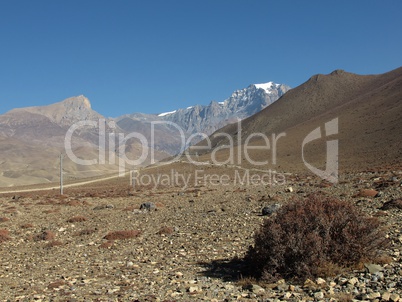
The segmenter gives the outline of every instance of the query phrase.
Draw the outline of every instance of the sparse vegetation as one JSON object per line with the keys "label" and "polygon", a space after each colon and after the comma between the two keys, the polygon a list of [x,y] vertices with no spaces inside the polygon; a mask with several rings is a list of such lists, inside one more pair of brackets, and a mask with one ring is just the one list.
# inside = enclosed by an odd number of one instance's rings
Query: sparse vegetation
{"label": "sparse vegetation", "polygon": [[169,235],[173,233],[174,231],[174,229],[172,227],[164,226],[158,231],[158,234],[163,235]]}
{"label": "sparse vegetation", "polygon": [[355,266],[362,262],[375,259],[379,254],[381,249],[385,247],[386,239],[383,231],[377,218],[369,217],[353,205],[347,202],[323,197],[319,195],[313,195],[306,199],[292,202],[282,207],[275,216],[265,221],[260,230],[256,233],[254,246],[249,248],[246,258],[252,276],[268,281],[275,281],[281,278],[297,278],[316,277],[323,274],[327,275],[338,272],[340,268]]}
{"label": "sparse vegetation", "polygon": [[50,248],[63,245],[63,242],[62,242],[58,240],[53,240],[49,241],[46,245],[46,247]]}
{"label": "sparse vegetation", "polygon": [[0,229],[0,243],[2,243],[11,239],[9,235],[9,231],[5,229]]}
{"label": "sparse vegetation", "polygon": [[48,241],[52,241],[55,237],[55,233],[51,232],[53,231],[45,230],[33,237],[34,241],[42,241],[40,240]]}
{"label": "sparse vegetation", "polygon": [[117,231],[113,231],[108,233],[104,238],[104,239],[109,240],[122,240],[129,239],[137,237],[141,234],[141,231],[137,230],[121,230]]}
{"label": "sparse vegetation", "polygon": [[92,234],[96,232],[98,230],[94,229],[84,229],[75,233],[76,236],[83,236]]}
{"label": "sparse vegetation", "polygon": [[72,223],[79,222],[83,222],[87,220],[88,219],[84,216],[74,216],[67,220],[67,222]]}
{"label": "sparse vegetation", "polygon": [[22,224],[20,227],[23,229],[27,229],[32,228],[35,226],[33,224],[29,223],[24,223],[26,224]]}

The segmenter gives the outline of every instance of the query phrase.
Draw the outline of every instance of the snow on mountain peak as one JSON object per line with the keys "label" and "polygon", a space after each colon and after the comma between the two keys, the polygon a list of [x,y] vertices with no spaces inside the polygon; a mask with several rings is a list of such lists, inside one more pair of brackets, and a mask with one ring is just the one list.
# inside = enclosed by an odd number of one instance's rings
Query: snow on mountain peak
{"label": "snow on mountain peak", "polygon": [[271,93],[272,89],[277,88],[281,85],[279,84],[275,84],[275,83],[270,81],[270,82],[258,84],[254,84],[254,85],[257,89],[261,89],[265,90],[266,93]]}
{"label": "snow on mountain peak", "polygon": [[157,116],[161,117],[175,113],[177,110],[174,110],[174,111],[162,113]]}

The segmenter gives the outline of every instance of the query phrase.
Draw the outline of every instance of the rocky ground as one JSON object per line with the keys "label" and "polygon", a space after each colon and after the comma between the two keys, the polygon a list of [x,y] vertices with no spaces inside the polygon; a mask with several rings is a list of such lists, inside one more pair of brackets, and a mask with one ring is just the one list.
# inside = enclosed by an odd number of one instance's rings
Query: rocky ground
{"label": "rocky ground", "polygon": [[[51,191],[0,195],[0,247],[2,258],[0,264],[0,298],[4,301],[201,301],[348,301],[353,299],[371,301],[402,301],[402,235],[401,231],[402,211],[402,172],[367,172],[342,175],[339,185],[331,185],[311,176],[286,175],[286,181],[280,185],[268,185],[256,182],[248,185],[220,179],[207,182],[193,182],[186,187],[178,183],[157,187],[136,185],[135,191],[129,187],[126,179],[66,190],[65,195],[59,196],[55,190]],[[297,197],[301,198],[316,192],[348,200],[372,215],[379,217],[387,227],[391,244],[380,263],[368,263],[360,269],[329,278],[320,278],[300,284],[282,280],[274,284],[262,284],[240,275],[239,266],[234,259],[242,257],[253,242],[253,233],[267,217],[260,214],[265,206],[284,203]],[[218,168],[212,172],[220,173]]]}

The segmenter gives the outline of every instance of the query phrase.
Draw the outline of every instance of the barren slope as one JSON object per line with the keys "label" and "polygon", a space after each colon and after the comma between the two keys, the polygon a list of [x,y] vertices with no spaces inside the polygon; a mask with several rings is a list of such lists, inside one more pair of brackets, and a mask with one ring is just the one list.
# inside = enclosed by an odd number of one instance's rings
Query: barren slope
{"label": "barren slope", "polygon": [[[350,170],[361,170],[377,168],[388,168],[400,165],[402,157],[402,67],[386,74],[362,76],[338,70],[328,75],[316,75],[312,77],[305,83],[293,89],[272,105],[241,123],[241,140],[243,144],[249,135],[256,133],[264,133],[270,140],[270,150],[250,150],[250,157],[255,161],[263,161],[267,159],[271,162],[263,166],[280,170],[295,171],[307,171],[302,161],[302,144],[307,135],[317,127],[321,127],[322,138],[306,144],[304,151],[306,161],[322,169],[325,167],[326,143],[324,127],[325,123],[338,118],[338,133],[327,138],[339,140],[339,167],[341,171]],[[237,124],[232,124],[220,130],[211,136],[214,147],[228,144],[228,139],[218,135],[223,132],[229,134],[233,137],[236,145],[240,131]],[[272,164],[273,141],[272,134],[277,136],[282,133],[287,134],[277,140],[276,165]],[[253,145],[265,145],[260,137],[251,141]],[[221,151],[221,159],[228,158],[228,149]],[[250,166],[250,161],[244,160],[240,163],[245,166]],[[211,153],[204,154],[204,159],[210,158]]]}

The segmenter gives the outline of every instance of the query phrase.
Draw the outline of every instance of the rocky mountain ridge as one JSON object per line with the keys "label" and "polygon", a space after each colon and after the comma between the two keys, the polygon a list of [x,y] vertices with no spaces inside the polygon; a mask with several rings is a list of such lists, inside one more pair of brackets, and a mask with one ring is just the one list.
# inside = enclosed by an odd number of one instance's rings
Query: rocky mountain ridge
{"label": "rocky mountain ridge", "polygon": [[[204,133],[209,135],[218,129],[238,119],[244,119],[258,112],[274,102],[287,92],[291,88],[283,84],[276,84],[272,82],[262,84],[253,84],[243,89],[237,90],[228,98],[221,102],[212,101],[207,105],[197,105],[186,108],[175,110],[171,112],[163,113],[152,115],[137,113],[116,118],[117,124],[125,130],[132,130],[132,127],[128,127],[127,122],[127,118],[137,121],[168,121],[175,124],[181,128],[185,134],[190,135],[196,133]],[[126,126],[122,125],[121,120],[125,120]]]}
{"label": "rocky mountain ridge", "polygon": [[[260,88],[252,85],[245,89],[234,92],[230,98],[221,103],[213,102],[207,106],[198,105],[184,109],[179,109],[173,114],[149,114],[135,113],[116,118],[106,118],[92,109],[89,99],[82,95],[69,98],[63,101],[46,106],[30,107],[14,109],[0,116],[0,139],[3,143],[0,147],[0,153],[2,160],[0,164],[0,186],[5,186],[54,181],[58,179],[58,158],[60,153],[65,153],[67,131],[73,128],[72,142],[67,142],[80,159],[93,159],[99,158],[99,153],[104,152],[107,158],[115,159],[107,165],[83,166],[77,166],[73,161],[66,161],[65,169],[70,178],[95,176],[109,172],[114,172],[118,169],[119,159],[124,158],[133,161],[141,156],[144,150],[148,154],[141,164],[148,164],[154,160],[159,160],[178,153],[188,146],[183,141],[193,133],[200,132],[208,134],[229,123],[235,118],[243,118],[274,101],[290,88],[288,86],[271,83]],[[146,138],[147,147],[139,139],[133,138],[122,141],[117,140],[119,136],[128,137],[132,134],[137,134]],[[91,122],[92,126],[84,125],[74,128],[79,122]],[[115,146],[109,141],[112,134],[115,135]],[[101,135],[106,138],[106,142],[102,142]]]}

